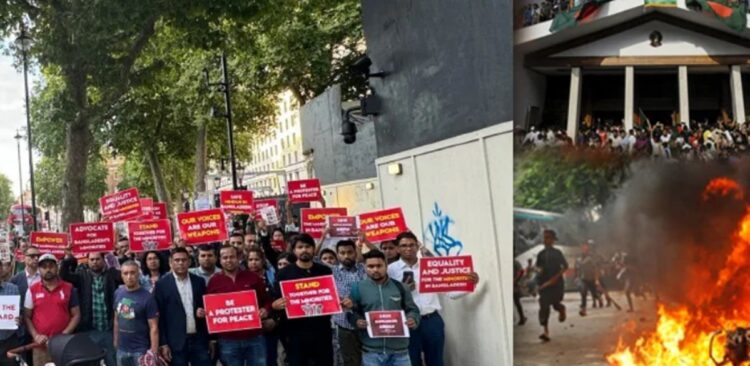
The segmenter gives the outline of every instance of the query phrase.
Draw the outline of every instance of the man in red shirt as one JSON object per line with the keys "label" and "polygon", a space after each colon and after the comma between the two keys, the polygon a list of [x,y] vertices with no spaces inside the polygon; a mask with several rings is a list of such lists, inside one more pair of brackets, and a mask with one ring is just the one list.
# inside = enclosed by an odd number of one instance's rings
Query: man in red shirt
{"label": "man in red shirt", "polygon": [[39,258],[39,268],[42,280],[30,286],[25,296],[24,313],[25,322],[28,330],[35,343],[42,347],[33,349],[33,364],[42,366],[52,361],[47,348],[47,343],[50,338],[56,335],[73,333],[81,319],[77,294],[73,287],[70,283],[61,280],[58,275],[58,262],[54,255],[47,253]]}
{"label": "man in red shirt", "polygon": [[[239,268],[239,254],[237,248],[227,244],[220,249],[220,262],[223,269],[222,273],[215,274],[209,281],[206,294],[227,293],[254,290],[257,296],[261,319],[265,319],[269,314],[271,307],[271,299],[265,289],[264,281],[256,274]],[[219,350],[221,363],[225,366],[266,366],[266,345],[261,329],[256,329],[222,333],[218,334]]]}

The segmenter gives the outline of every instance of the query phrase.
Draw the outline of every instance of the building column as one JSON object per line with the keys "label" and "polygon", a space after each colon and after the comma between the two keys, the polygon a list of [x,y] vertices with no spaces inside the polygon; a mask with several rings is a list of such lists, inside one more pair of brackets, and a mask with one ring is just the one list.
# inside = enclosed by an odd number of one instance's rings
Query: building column
{"label": "building column", "polygon": [[578,129],[580,121],[581,87],[582,83],[581,76],[581,67],[571,67],[570,89],[567,122],[567,133],[574,143],[576,142]]}
{"label": "building column", "polygon": [[624,97],[625,101],[624,106],[624,126],[626,131],[630,131],[633,127],[634,111],[634,66],[625,66],[625,92]]}
{"label": "building column", "polygon": [[678,66],[679,92],[679,107],[680,121],[676,122],[685,122],[689,126],[690,123],[689,108],[688,77],[687,66]]}
{"label": "building column", "polygon": [[739,123],[745,123],[746,119],[744,103],[744,96],[742,82],[742,75],[740,65],[732,65],[730,68],[730,88],[732,95],[732,107],[734,120]]}

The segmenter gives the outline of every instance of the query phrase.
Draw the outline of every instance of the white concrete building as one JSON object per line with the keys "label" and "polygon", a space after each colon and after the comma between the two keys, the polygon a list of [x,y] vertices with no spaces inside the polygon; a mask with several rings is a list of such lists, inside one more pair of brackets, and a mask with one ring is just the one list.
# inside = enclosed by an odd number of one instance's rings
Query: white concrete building
{"label": "white concrete building", "polygon": [[517,125],[551,127],[565,131],[573,138],[582,126],[596,125],[597,121],[624,125],[628,130],[639,123],[639,109],[653,123],[657,121],[667,124],[683,122],[712,121],[723,115],[741,123],[745,122],[749,80],[747,71],[750,64],[750,31],[735,32],[710,14],[687,9],[684,0],[677,0],[677,7],[644,8],[644,0],[617,0],[604,4],[585,24],[553,33],[549,31],[552,20],[521,28],[515,32],[514,66],[514,119]]}
{"label": "white concrete building", "polygon": [[267,135],[256,141],[252,149],[252,161],[245,164],[241,183],[250,189],[255,190],[258,196],[282,194],[286,192],[286,181],[304,179],[313,177],[311,161],[302,149],[302,140],[299,113],[299,105],[291,92],[287,91],[278,96],[277,111],[274,123]]}

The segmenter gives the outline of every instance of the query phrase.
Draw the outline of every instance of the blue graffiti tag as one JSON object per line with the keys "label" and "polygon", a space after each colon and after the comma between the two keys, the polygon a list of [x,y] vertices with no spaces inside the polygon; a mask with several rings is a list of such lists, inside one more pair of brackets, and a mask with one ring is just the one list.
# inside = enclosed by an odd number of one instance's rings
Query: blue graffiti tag
{"label": "blue graffiti tag", "polygon": [[[448,233],[450,225],[455,223],[453,219],[448,215],[442,212],[436,201],[432,213],[434,217],[427,227],[427,232],[424,234],[427,241],[432,243],[434,252],[438,255],[443,256],[456,255],[460,255],[463,248],[463,243],[450,236]],[[451,253],[451,251],[455,251],[455,253]]]}

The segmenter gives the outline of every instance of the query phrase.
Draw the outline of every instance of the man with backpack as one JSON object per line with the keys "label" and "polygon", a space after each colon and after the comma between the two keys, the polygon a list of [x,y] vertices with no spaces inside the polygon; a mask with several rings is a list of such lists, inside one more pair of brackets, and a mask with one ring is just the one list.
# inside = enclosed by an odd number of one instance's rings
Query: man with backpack
{"label": "man with backpack", "polygon": [[[364,255],[367,278],[353,285],[350,294],[352,309],[347,315],[350,323],[358,328],[363,351],[362,362],[363,366],[410,366],[409,347],[409,339],[405,334],[401,337],[383,337],[376,338],[367,333],[368,323],[366,314],[372,311],[402,311],[406,314],[405,325],[411,329],[416,329],[420,320],[420,312],[411,295],[400,282],[392,279],[388,275],[385,255],[381,251],[373,250]],[[346,300],[344,304],[350,304]]]}

